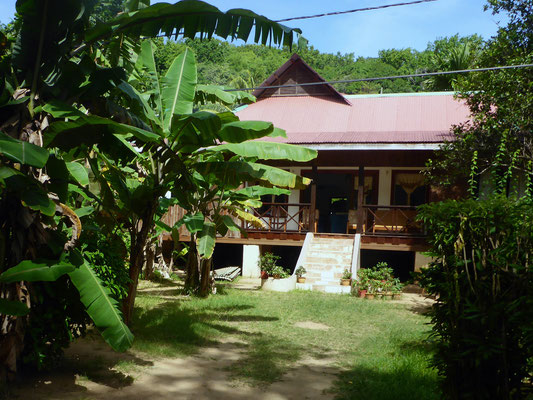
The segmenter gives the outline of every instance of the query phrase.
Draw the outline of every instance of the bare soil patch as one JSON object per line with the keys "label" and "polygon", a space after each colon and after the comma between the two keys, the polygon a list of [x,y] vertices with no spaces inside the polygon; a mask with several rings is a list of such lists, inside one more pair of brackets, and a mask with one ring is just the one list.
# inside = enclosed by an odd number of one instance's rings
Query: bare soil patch
{"label": "bare soil patch", "polygon": [[300,322],[297,322],[293,325],[300,328],[315,330],[326,330],[330,329],[330,327],[324,324],[311,321],[304,321]]}

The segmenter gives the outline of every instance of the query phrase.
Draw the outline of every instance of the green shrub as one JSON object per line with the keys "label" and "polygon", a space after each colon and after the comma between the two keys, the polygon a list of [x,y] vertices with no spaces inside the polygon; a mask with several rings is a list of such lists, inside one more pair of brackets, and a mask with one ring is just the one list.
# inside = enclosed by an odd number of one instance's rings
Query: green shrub
{"label": "green shrub", "polygon": [[466,200],[461,202],[449,201],[425,205],[420,208],[419,214],[426,228],[434,262],[420,274],[420,281],[430,294],[438,295],[437,301],[432,310],[433,331],[437,339],[437,349],[434,361],[442,380],[442,388],[446,398],[455,399],[512,399],[523,398],[520,390],[524,380],[531,371],[531,358],[533,354],[533,271],[531,264],[533,257],[533,210],[531,202],[496,198],[483,201]]}
{"label": "green shrub", "polygon": [[269,272],[269,275],[275,275],[280,277],[281,279],[288,278],[290,275],[285,269],[280,266],[277,266],[277,265],[272,269],[271,274]]}
{"label": "green shrub", "polygon": [[389,265],[385,262],[380,262],[371,268],[362,268],[357,271],[358,280],[353,283],[354,287],[356,287],[360,290],[366,290],[371,293],[386,291],[387,292],[393,291],[394,284],[399,283],[399,280],[396,281],[393,275],[393,269],[387,266]]}
{"label": "green shrub", "polygon": [[111,295],[119,302],[126,297],[129,278],[127,262],[128,258],[128,249],[123,236],[117,233],[113,233],[105,234],[101,229],[94,225],[86,223],[84,231],[80,239],[80,247],[85,258],[107,288],[111,291]]}
{"label": "green shrub", "polygon": [[273,272],[276,267],[278,267],[277,262],[281,257],[274,254],[270,252],[266,252],[260,256],[258,264],[261,270],[267,272],[269,276],[273,275]]}

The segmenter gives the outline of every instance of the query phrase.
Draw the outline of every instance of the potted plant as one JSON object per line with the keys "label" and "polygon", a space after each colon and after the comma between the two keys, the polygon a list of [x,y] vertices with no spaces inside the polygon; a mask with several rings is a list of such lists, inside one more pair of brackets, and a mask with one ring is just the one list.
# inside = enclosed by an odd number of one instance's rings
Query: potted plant
{"label": "potted plant", "polygon": [[357,273],[358,280],[354,282],[354,288],[356,288],[358,297],[362,298],[366,298],[365,297],[368,291],[369,281],[369,274],[370,270],[365,268],[361,269],[359,269]]}
{"label": "potted plant", "polygon": [[365,298],[369,300],[373,300],[375,297],[375,289],[370,284],[366,293]]}
{"label": "potted plant", "polygon": [[350,286],[352,275],[352,273],[346,268],[345,267],[341,280],[341,285],[344,286]]}
{"label": "potted plant", "polygon": [[307,272],[305,268],[303,266],[299,266],[295,271],[295,275],[297,276],[297,282],[300,283],[305,283],[306,278],[303,275]]}
{"label": "potted plant", "polygon": [[396,278],[393,280],[392,291],[392,298],[393,300],[397,300],[401,299],[402,289],[403,289],[403,285],[398,278]]}
{"label": "potted plant", "polygon": [[261,271],[261,278],[266,280],[269,276],[273,276],[273,271],[277,266],[277,262],[281,257],[274,254],[270,252],[266,252],[260,256],[259,260],[258,265]]}
{"label": "potted plant", "polygon": [[393,295],[392,290],[393,285],[394,283],[392,279],[388,279],[390,280],[387,280],[382,283],[383,293],[383,299],[386,300],[391,300]]}
{"label": "potted plant", "polygon": [[288,272],[283,268],[281,266],[277,266],[277,265],[272,269],[272,273],[271,273],[274,279],[281,279],[288,278],[289,276]]}

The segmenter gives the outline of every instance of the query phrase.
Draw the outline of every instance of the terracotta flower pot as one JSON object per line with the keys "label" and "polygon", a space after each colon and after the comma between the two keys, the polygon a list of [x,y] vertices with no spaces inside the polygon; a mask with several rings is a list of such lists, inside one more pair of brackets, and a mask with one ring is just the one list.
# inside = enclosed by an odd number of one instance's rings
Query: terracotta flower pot
{"label": "terracotta flower pot", "polygon": [[366,294],[365,298],[371,300],[373,300],[375,298],[375,294],[371,293],[366,293]]}
{"label": "terracotta flower pot", "polygon": [[282,277],[278,274],[274,274],[273,277],[275,279],[279,279]]}
{"label": "terracotta flower pot", "polygon": [[261,279],[268,279],[268,273],[265,271],[261,271]]}
{"label": "terracotta flower pot", "polygon": [[305,277],[297,277],[297,283],[305,283],[306,279]]}
{"label": "terracotta flower pot", "polygon": [[393,293],[392,296],[392,300],[400,300],[401,298],[401,293]]}
{"label": "terracotta flower pot", "polygon": [[365,297],[367,294],[367,290],[359,290],[358,295],[359,298],[365,298]]}
{"label": "terracotta flower pot", "polygon": [[344,286],[350,286],[351,280],[352,279],[341,279],[341,285]]}

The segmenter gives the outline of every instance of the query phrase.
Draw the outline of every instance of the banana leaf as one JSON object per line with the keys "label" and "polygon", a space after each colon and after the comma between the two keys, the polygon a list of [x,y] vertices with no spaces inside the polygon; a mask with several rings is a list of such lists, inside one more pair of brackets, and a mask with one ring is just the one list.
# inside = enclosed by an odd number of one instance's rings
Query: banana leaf
{"label": "banana leaf", "polygon": [[29,313],[29,308],[23,303],[19,301],[12,301],[0,298],[0,314],[6,315],[17,316],[23,316]]}
{"label": "banana leaf", "polygon": [[66,273],[72,272],[75,268],[72,264],[63,262],[51,261],[38,261],[24,260],[14,267],[10,268],[2,273],[0,276],[0,282],[5,283],[11,283],[21,281],[26,281],[30,282],[39,281],[54,281]]}
{"label": "banana leaf", "polygon": [[102,283],[90,266],[84,261],[80,266],[73,271],[69,273],[70,278],[80,293],[80,298],[85,307],[87,312],[100,332],[105,341],[116,351],[124,351],[131,347],[133,340],[133,335],[122,319],[122,315],[118,308],[118,303],[110,296],[110,292]]}

